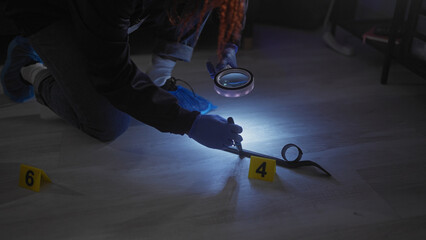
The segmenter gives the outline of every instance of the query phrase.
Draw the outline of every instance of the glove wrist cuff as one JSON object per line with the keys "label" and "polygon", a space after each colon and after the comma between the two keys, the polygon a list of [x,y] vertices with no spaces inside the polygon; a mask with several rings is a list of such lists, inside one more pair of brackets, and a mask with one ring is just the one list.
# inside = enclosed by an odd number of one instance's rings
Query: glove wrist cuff
{"label": "glove wrist cuff", "polygon": [[200,113],[195,119],[193,122],[191,127],[187,134],[190,138],[194,138],[194,135],[198,126],[198,121],[202,116]]}
{"label": "glove wrist cuff", "polygon": [[227,43],[225,46],[224,51],[229,50],[227,49],[231,49],[235,51],[235,53],[237,53],[239,49],[238,45],[237,45],[233,43]]}

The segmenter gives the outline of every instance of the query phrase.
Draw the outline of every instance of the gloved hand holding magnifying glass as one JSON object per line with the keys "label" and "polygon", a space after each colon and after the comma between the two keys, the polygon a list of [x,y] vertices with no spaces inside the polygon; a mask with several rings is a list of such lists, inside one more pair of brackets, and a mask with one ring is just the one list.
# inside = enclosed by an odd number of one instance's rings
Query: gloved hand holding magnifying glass
{"label": "gloved hand holding magnifying glass", "polygon": [[227,97],[237,97],[244,96],[248,94],[253,90],[254,86],[254,81],[253,74],[246,69],[237,67],[236,54],[238,50],[238,46],[234,44],[227,44],[222,54],[222,59],[218,63],[214,64],[212,62],[214,61],[208,61],[206,65],[211,77],[214,81],[215,85],[214,86],[216,92],[221,95]]}

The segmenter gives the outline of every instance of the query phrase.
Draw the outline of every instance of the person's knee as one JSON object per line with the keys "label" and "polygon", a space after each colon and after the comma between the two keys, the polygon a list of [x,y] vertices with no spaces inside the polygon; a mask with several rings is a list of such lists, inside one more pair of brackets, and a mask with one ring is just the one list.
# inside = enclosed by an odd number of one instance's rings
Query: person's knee
{"label": "person's knee", "polygon": [[95,135],[92,135],[100,141],[103,142],[108,142],[112,141],[116,139],[120,136],[126,131],[128,127],[126,125],[124,128],[124,126],[120,128],[110,129],[106,130],[99,134]]}
{"label": "person's knee", "polygon": [[120,136],[128,129],[129,121],[129,117],[125,117],[119,121],[104,123],[96,125],[96,127],[89,127],[87,126],[82,128],[83,131],[102,142],[108,142],[112,141],[116,139]]}

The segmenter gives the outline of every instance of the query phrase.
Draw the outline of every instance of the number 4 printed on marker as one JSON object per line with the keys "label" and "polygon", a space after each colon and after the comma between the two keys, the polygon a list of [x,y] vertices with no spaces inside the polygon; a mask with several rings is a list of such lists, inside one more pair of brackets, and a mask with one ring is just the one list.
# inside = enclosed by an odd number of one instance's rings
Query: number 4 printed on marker
{"label": "number 4 printed on marker", "polygon": [[268,181],[273,181],[275,175],[276,169],[276,161],[272,159],[263,158],[254,156],[252,156],[250,160],[249,174],[249,178],[258,179]]}
{"label": "number 4 printed on marker", "polygon": [[266,162],[264,162],[256,169],[256,173],[262,174],[260,175],[263,177],[267,174],[266,171]]}

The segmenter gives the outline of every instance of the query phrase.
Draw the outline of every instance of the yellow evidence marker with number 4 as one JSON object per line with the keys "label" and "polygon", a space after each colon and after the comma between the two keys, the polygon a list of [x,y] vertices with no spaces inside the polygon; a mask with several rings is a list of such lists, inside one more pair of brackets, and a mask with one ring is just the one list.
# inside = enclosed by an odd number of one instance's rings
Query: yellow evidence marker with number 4
{"label": "yellow evidence marker with number 4", "polygon": [[33,167],[27,165],[21,164],[20,169],[19,186],[32,190],[36,192],[39,192],[41,185],[45,182],[51,182],[50,178],[49,178],[43,170]]}
{"label": "yellow evidence marker with number 4", "polygon": [[276,161],[272,159],[269,159],[255,156],[251,156],[250,162],[249,173],[249,178],[258,179],[272,182],[274,178],[276,171]]}

